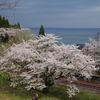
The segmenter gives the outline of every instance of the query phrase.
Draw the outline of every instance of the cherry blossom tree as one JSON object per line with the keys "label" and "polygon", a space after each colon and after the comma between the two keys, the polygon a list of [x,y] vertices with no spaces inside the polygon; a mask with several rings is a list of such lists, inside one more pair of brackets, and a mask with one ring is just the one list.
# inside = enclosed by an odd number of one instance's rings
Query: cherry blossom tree
{"label": "cherry blossom tree", "polygon": [[38,39],[33,40],[23,41],[22,43],[18,44],[14,44],[2,54],[4,54],[4,56],[0,58],[1,69],[3,69],[13,74],[13,77],[11,86],[15,87],[16,86],[24,84],[26,89],[29,90],[32,88],[36,89],[40,89],[43,90],[44,93],[48,92],[49,88],[56,83],[56,82],[59,78],[63,76],[63,77],[67,78],[68,84],[68,88],[67,92],[69,95],[70,98],[76,94],[74,93],[79,91],[77,87],[76,86],[72,84],[74,80],[78,80],[77,79],[75,76],[76,73],[80,73],[80,75],[85,77],[86,78],[90,79],[91,75],[93,75],[93,74],[95,70],[94,64],[94,60],[89,56],[83,55],[83,54],[80,49],[79,51],[75,45],[63,45],[65,44],[57,45],[56,43],[59,38],[58,37],[53,35],[54,34],[47,34],[44,36],[40,36],[36,38]]}
{"label": "cherry blossom tree", "polygon": [[[87,50],[87,54],[92,56],[96,62],[97,61],[100,61],[100,38],[97,39],[99,40],[91,38],[89,39],[90,41],[90,43],[86,43]],[[99,62],[99,63],[100,63],[100,62]]]}

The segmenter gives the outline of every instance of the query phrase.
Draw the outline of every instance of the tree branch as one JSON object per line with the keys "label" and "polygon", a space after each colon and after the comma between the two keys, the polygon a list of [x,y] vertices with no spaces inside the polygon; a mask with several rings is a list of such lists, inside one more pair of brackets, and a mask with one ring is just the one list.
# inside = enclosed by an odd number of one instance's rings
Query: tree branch
{"label": "tree branch", "polygon": [[17,0],[14,2],[8,2],[5,0],[3,0],[1,4],[0,2],[0,10],[7,10],[16,11],[16,9],[15,8],[19,6],[19,1],[21,0]]}

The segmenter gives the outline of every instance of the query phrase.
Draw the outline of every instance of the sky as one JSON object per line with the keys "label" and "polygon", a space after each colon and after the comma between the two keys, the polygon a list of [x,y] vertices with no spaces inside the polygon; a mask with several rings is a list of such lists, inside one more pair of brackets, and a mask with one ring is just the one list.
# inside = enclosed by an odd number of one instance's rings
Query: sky
{"label": "sky", "polygon": [[[7,19],[9,19],[10,23],[13,24],[19,22],[20,22],[22,28],[23,27],[40,27],[42,24],[45,27],[62,28],[100,28],[100,0],[20,0],[19,5],[20,6],[16,7],[16,10],[13,15],[13,12],[9,10],[4,10],[0,11],[2,15],[7,15]],[[11,2],[17,1],[15,0],[5,0]]]}

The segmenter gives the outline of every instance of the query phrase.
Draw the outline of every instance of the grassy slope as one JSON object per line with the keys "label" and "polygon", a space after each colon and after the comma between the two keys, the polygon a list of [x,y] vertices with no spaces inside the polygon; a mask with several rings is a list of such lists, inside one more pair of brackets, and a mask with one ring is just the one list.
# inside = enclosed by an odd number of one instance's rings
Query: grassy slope
{"label": "grassy slope", "polygon": [[5,86],[1,88],[0,91],[0,100],[31,100],[33,96],[36,92],[39,94],[39,100],[100,100],[100,95],[93,94],[85,92],[81,92],[76,95],[77,96],[71,99],[69,99],[67,94],[66,92],[66,88],[58,86],[55,86],[51,87],[50,91],[48,92],[50,93],[44,94],[38,91],[34,90],[33,90],[28,91],[22,87],[19,87],[13,88],[8,85],[3,85]]}

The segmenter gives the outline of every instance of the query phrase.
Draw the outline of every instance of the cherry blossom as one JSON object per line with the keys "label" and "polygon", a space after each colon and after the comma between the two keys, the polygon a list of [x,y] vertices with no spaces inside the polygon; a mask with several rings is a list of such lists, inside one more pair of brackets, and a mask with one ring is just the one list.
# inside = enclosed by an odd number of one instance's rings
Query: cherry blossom
{"label": "cherry blossom", "polygon": [[59,37],[52,35],[54,34],[46,34],[46,36],[40,36],[36,38],[38,39],[33,40],[23,41],[22,43],[18,44],[14,44],[4,52],[4,56],[0,58],[1,69],[3,69],[12,73],[13,75],[13,77],[11,86],[15,87],[16,86],[24,84],[26,89],[29,90],[32,88],[37,89],[42,89],[44,93],[45,92],[48,92],[50,86],[54,85],[59,78],[63,77],[67,78],[68,82],[69,82],[68,87],[69,85],[70,89],[68,88],[67,92],[69,95],[70,98],[76,94],[74,93],[79,91],[76,86],[71,84],[74,80],[77,80],[77,77],[75,77],[75,74],[79,73],[80,75],[86,77],[84,78],[90,79],[91,75],[93,75],[95,70],[94,60],[89,56],[84,55],[81,50],[78,50],[76,45],[64,45],[66,44],[57,45],[56,42],[58,42]]}

